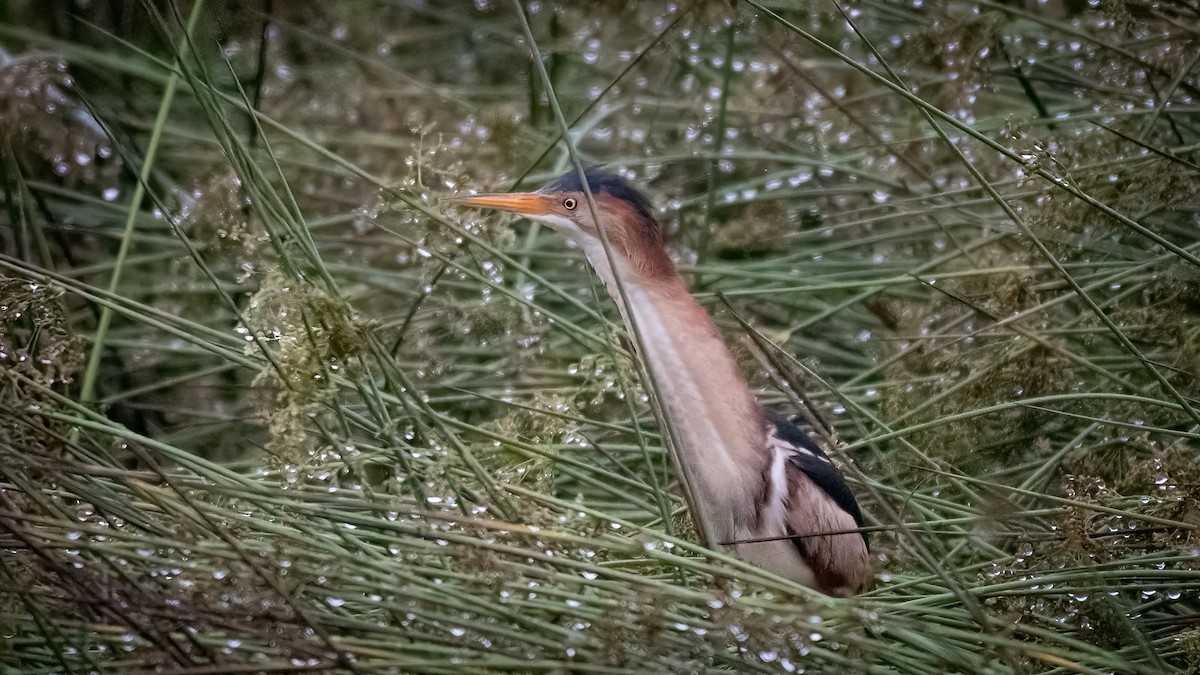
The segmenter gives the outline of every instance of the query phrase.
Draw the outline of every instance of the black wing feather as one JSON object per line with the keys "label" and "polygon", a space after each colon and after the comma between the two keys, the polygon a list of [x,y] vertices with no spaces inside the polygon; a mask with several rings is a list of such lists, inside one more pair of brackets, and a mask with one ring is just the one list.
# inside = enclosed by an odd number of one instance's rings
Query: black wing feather
{"label": "black wing feather", "polygon": [[[771,414],[771,421],[775,428],[778,438],[810,453],[796,452],[789,459],[790,463],[800,470],[834,501],[839,507],[851,515],[859,527],[864,526],[864,520],[858,503],[840,471],[829,459],[817,442],[791,421]],[[865,542],[869,544],[866,532],[860,532]]]}
{"label": "black wing feather", "polygon": [[777,436],[781,439],[799,448],[807,449],[822,459],[828,461],[828,457],[818,442],[795,423],[788,419],[769,410],[768,414],[770,421],[775,427]]}

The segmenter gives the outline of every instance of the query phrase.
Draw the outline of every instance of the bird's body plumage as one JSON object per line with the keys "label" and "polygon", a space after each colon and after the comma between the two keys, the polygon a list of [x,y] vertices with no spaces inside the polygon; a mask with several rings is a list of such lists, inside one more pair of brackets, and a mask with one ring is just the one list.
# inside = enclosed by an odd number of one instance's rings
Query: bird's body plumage
{"label": "bird's body plumage", "polygon": [[[786,542],[803,559],[814,580],[809,585],[835,595],[845,595],[859,591],[869,581],[868,544],[866,534],[858,531],[863,524],[861,510],[840,472],[821,448],[820,442],[791,421],[777,418],[768,421],[766,448],[772,456],[772,466],[778,473],[771,482],[781,489],[762,504],[764,515],[759,531],[772,533],[742,536],[739,540],[788,535]],[[751,549],[756,544],[739,544],[743,558],[761,557],[762,553]],[[776,546],[770,558],[774,560],[787,559],[786,553]]]}
{"label": "bird's body plumage", "polygon": [[487,195],[462,199],[464,204],[515,211],[547,223],[579,243],[593,268],[615,300],[635,340],[681,450],[680,469],[690,487],[695,519],[713,545],[724,545],[737,556],[773,572],[837,596],[859,591],[870,577],[866,537],[855,530],[863,521],[852,493],[819,444],[792,423],[768,414],[757,402],[712,319],[693,298],[665,252],[662,231],[645,197],[619,177],[592,170],[586,176],[600,222],[596,224],[577,173],[570,172],[534,193],[518,195]]}

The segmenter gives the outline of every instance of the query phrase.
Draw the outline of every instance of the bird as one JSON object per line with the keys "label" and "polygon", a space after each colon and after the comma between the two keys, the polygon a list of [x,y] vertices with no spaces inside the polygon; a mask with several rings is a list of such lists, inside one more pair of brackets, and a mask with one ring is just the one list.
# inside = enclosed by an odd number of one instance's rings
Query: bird
{"label": "bird", "polygon": [[658,398],[677,441],[677,472],[683,472],[693,517],[709,546],[831,596],[848,596],[860,592],[871,579],[868,542],[859,505],[837,466],[831,461],[817,433],[760,405],[711,317],[689,292],[686,281],[678,274],[665,246],[665,233],[648,199],[622,176],[591,166],[563,174],[534,192],[477,194],[452,198],[458,205],[510,212],[544,224],[575,242],[617,305]]}

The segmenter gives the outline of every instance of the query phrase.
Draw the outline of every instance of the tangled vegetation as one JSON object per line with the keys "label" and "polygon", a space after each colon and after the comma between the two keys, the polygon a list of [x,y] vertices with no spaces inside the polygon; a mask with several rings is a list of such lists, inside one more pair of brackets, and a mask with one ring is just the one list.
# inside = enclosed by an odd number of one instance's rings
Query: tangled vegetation
{"label": "tangled vegetation", "polygon": [[[1098,2],[692,2],[142,3],[57,1],[0,6],[0,573],[0,672],[617,672],[1128,673],[1200,672],[1200,10],[1194,3],[1105,0]],[[803,401],[834,424],[870,530],[877,582],[858,598],[830,599],[697,545],[618,317],[573,248],[540,226],[450,209],[437,199],[464,191],[535,187],[570,167],[572,151],[617,170],[652,194],[676,259],[764,400],[786,408]]]}

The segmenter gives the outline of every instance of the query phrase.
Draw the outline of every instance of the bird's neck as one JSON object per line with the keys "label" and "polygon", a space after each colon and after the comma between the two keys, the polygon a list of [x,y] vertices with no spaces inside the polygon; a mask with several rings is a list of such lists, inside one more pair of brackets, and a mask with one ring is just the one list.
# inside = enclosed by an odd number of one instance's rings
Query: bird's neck
{"label": "bird's neck", "polygon": [[646,384],[659,398],[675,436],[700,517],[709,522],[712,534],[729,540],[737,523],[729,515],[740,512],[734,506],[753,502],[769,459],[765,450],[765,423],[763,414],[714,322],[688,291],[685,282],[676,275],[646,281],[635,274],[621,276],[627,304],[622,301],[607,265],[592,263],[622,311],[623,316],[653,382]]}

